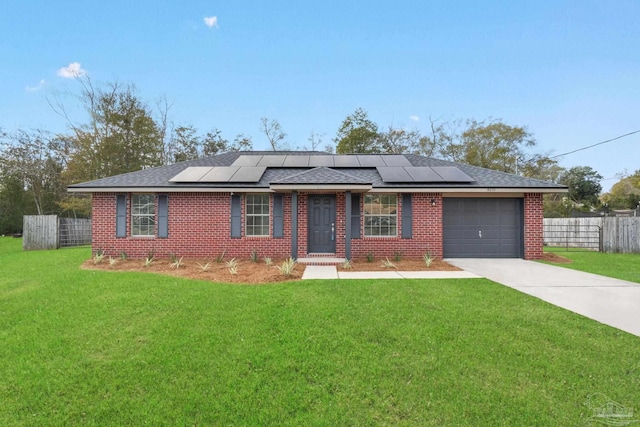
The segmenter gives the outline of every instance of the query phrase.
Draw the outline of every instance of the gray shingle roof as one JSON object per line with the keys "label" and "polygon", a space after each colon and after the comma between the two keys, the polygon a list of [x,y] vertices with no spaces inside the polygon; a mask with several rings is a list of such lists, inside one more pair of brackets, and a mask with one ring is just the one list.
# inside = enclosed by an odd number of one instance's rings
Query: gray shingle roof
{"label": "gray shingle roof", "polygon": [[316,152],[270,152],[230,152],[210,157],[202,158],[160,167],[123,174],[88,182],[80,183],[69,186],[70,191],[124,191],[128,189],[140,189],[164,191],[182,191],[186,189],[193,191],[199,189],[232,188],[254,189],[267,188],[272,184],[352,184],[356,185],[371,184],[374,188],[427,188],[450,189],[512,188],[550,191],[551,190],[565,191],[566,187],[548,182],[463,164],[412,154],[403,155],[414,166],[450,166],[457,167],[476,181],[469,183],[385,183],[374,167],[331,168],[325,167],[290,168],[268,167],[259,182],[250,184],[244,183],[171,183],[170,179],[188,167],[201,166],[229,166],[241,155],[282,155],[331,156],[331,154]]}
{"label": "gray shingle roof", "polygon": [[326,167],[318,167],[294,174],[279,180],[272,180],[270,184],[371,184],[371,182],[367,180],[339,170]]}

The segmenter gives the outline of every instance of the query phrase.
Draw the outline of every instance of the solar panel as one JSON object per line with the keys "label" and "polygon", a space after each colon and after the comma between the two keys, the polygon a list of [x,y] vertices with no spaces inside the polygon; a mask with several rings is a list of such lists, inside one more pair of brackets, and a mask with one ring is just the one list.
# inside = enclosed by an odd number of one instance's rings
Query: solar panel
{"label": "solar panel", "polygon": [[283,167],[307,167],[309,163],[309,155],[287,155],[284,161]]}
{"label": "solar panel", "polygon": [[414,181],[404,168],[400,167],[377,167],[377,170],[381,177],[383,181],[387,183],[402,182],[412,182]]}
{"label": "solar panel", "polygon": [[199,181],[202,182],[228,182],[231,177],[241,168],[236,166],[236,167],[230,166],[232,167],[215,167],[209,172],[202,177]]}
{"label": "solar panel", "polygon": [[274,167],[282,167],[285,160],[286,155],[264,155],[262,159],[258,162],[257,166]]}
{"label": "solar panel", "polygon": [[442,177],[443,181],[448,182],[471,182],[475,181],[475,180],[457,167],[447,166],[442,167],[434,167],[432,168],[436,173]]}
{"label": "solar panel", "polygon": [[432,168],[428,167],[405,167],[406,172],[410,175],[412,179],[416,182],[424,183],[429,182],[443,182],[443,178],[435,172]]}
{"label": "solar panel", "polygon": [[385,167],[386,165],[384,161],[382,160],[382,156],[375,154],[377,155],[357,155],[358,160],[360,164],[360,167]]}
{"label": "solar panel", "polygon": [[330,155],[311,155],[309,161],[309,167],[317,167],[321,166],[330,167],[334,167],[334,156]]}
{"label": "solar panel", "polygon": [[239,170],[226,182],[250,182],[252,183],[259,182],[267,167],[261,166],[263,167],[240,167]]}
{"label": "solar panel", "polygon": [[168,181],[172,182],[197,182],[206,174],[213,168],[211,167],[188,167],[173,177]]}
{"label": "solar panel", "polygon": [[386,155],[381,157],[384,162],[386,166],[392,167],[396,166],[397,167],[410,167],[412,166],[408,159],[403,155]]}
{"label": "solar panel", "polygon": [[356,155],[334,155],[333,158],[335,167],[349,167],[349,168],[353,167],[357,168],[361,166]]}
{"label": "solar panel", "polygon": [[261,155],[240,155],[232,164],[231,166],[257,166],[259,161],[261,160],[263,156]]}

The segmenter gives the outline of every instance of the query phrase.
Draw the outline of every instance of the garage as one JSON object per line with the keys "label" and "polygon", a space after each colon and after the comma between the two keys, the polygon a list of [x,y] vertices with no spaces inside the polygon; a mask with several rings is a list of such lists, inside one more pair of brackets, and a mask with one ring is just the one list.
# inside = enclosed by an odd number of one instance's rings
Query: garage
{"label": "garage", "polygon": [[520,258],[524,256],[523,231],[523,199],[517,198],[444,198],[443,203],[443,249],[445,258]]}

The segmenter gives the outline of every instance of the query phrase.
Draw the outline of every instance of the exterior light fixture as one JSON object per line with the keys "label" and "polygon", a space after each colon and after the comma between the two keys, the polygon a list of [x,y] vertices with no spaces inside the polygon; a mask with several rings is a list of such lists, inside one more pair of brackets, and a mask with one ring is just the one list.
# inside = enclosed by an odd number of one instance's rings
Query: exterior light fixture
{"label": "exterior light fixture", "polygon": [[436,199],[431,199],[431,204],[434,208],[436,205]]}

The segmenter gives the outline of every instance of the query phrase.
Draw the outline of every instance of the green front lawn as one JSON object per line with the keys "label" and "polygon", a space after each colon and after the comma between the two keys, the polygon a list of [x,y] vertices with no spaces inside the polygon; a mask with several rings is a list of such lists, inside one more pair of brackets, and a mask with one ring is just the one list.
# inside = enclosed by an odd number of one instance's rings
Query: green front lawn
{"label": "green front lawn", "polygon": [[296,425],[426,425],[443,426],[584,425],[591,411],[583,404],[590,394],[599,392],[640,412],[640,338],[597,323],[484,279],[464,280],[414,280],[310,281],[258,286],[220,284],[139,273],[121,273],[79,270],[78,265],[91,255],[88,248],[22,253],[17,239],[0,239],[0,425]]}
{"label": "green front lawn", "polygon": [[582,251],[578,250],[570,251],[554,248],[546,248],[545,250],[572,260],[572,263],[566,264],[561,264],[549,263],[551,264],[573,269],[620,279],[640,283],[640,254],[604,253],[589,251]]}

